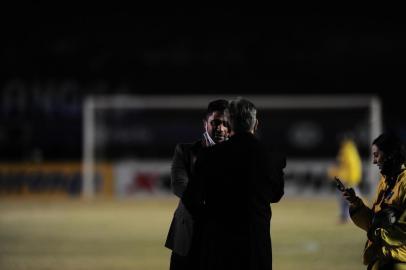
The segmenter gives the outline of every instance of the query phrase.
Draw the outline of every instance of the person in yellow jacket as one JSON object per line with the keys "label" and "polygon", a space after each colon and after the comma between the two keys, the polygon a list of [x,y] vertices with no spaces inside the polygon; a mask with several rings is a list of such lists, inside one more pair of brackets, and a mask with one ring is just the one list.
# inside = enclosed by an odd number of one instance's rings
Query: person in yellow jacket
{"label": "person in yellow jacket", "polygon": [[[362,177],[362,163],[355,141],[348,137],[341,140],[340,147],[337,157],[337,164],[329,168],[328,172],[328,176],[333,179],[334,177],[338,177],[345,185],[345,186],[354,188],[357,193],[358,191],[358,185],[360,184]],[[349,217],[348,210],[348,202],[341,196],[339,196],[340,218],[340,223],[344,223],[348,221]]]}
{"label": "person in yellow jacket", "polygon": [[356,194],[353,188],[346,188],[342,193],[343,197],[349,202],[350,206],[349,210],[351,218],[356,225],[367,232],[368,239],[365,245],[363,256],[363,263],[368,266],[368,270],[392,270],[406,269],[406,172],[405,168],[406,156],[402,142],[398,137],[391,133],[384,133],[375,139],[372,145],[373,163],[377,165],[381,174],[381,178],[377,190],[376,198],[372,207],[368,207]]}

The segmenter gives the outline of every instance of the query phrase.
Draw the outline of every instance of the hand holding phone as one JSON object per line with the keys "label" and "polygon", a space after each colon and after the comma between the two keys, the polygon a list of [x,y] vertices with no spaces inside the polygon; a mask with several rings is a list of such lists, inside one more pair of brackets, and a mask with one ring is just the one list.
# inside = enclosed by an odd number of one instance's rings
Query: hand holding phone
{"label": "hand holding phone", "polygon": [[338,189],[342,192],[343,192],[347,189],[346,188],[343,183],[342,183],[338,177],[334,177],[335,182],[336,180],[336,185]]}
{"label": "hand holding phone", "polygon": [[345,187],[338,177],[334,177],[335,182],[336,180],[336,185],[338,189],[342,192],[344,197],[350,204],[351,205],[359,205],[361,200],[359,197],[357,197],[355,192],[353,188],[349,188]]}

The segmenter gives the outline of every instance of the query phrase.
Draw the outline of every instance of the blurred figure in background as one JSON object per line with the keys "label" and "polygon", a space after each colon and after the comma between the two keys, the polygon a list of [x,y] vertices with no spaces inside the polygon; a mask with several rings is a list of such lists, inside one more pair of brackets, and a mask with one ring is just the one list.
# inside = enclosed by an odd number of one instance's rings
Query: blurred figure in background
{"label": "blurred figure in background", "polygon": [[[350,135],[346,134],[341,138],[340,143],[340,147],[338,152],[336,161],[336,165],[329,168],[328,175],[332,180],[334,177],[338,177],[343,183],[347,187],[351,187],[359,194],[358,184],[360,184],[362,177],[362,162],[356,145],[354,141]],[[347,201],[339,194],[338,198],[340,211],[339,216],[339,223],[346,223],[349,219],[349,206]]]}
{"label": "blurred figure in background", "polygon": [[278,202],[284,194],[284,176],[283,169],[286,165],[286,159],[275,157],[271,160],[266,149],[254,135],[258,126],[257,111],[253,103],[247,100],[238,98],[230,102],[229,117],[231,128],[231,136],[228,141],[202,150],[196,162],[194,174],[182,198],[185,205],[197,223],[197,231],[193,240],[191,252],[193,262],[189,269],[198,270],[223,270],[227,269],[240,270],[272,270],[272,253],[270,229],[271,215],[271,208],[270,204]]}
{"label": "blurred figure in background", "polygon": [[[198,154],[203,148],[212,146],[228,139],[229,133],[229,124],[225,112],[228,107],[228,101],[220,99],[210,102],[207,109],[205,117],[203,121],[205,131],[201,139],[193,143],[181,143],[176,146],[171,169],[171,181],[172,189],[175,195],[181,198],[185,190],[191,176],[194,170],[194,164]],[[172,250],[170,265],[170,270],[174,270],[187,269],[188,259],[188,255],[191,244],[194,228],[194,223],[191,215],[180,201],[174,215],[165,244],[166,247]]]}
{"label": "blurred figure in background", "polygon": [[345,189],[342,193],[343,197],[349,202],[351,218],[356,225],[367,232],[368,239],[365,246],[363,257],[364,264],[368,266],[368,270],[385,270],[406,269],[406,175],[405,166],[406,156],[404,146],[400,139],[392,133],[384,133],[375,139],[372,144],[373,164],[377,165],[381,174],[381,178],[378,185],[376,198],[371,208],[365,205],[352,188]]}

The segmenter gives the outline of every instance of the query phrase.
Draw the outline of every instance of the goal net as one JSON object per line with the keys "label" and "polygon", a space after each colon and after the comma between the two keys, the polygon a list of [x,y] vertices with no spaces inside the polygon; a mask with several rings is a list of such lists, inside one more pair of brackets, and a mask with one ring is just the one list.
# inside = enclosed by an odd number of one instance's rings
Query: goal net
{"label": "goal net", "polygon": [[[230,99],[236,96],[134,96],[112,95],[110,96],[91,96],[84,101],[83,140],[83,180],[82,193],[84,197],[92,197],[98,194],[98,189],[104,185],[111,186],[112,195],[118,197],[135,196],[143,194],[170,194],[170,165],[176,143],[193,142],[201,137],[203,130],[203,119],[207,105],[210,101],[220,98]],[[338,137],[344,133],[351,132],[354,137],[363,162],[363,175],[361,189],[367,196],[371,191],[371,187],[375,186],[379,173],[371,164],[370,147],[372,140],[381,133],[381,104],[377,97],[368,95],[326,96],[315,95],[297,96],[293,95],[283,96],[261,95],[263,96],[243,96],[257,105],[260,124],[257,135],[267,148],[283,153],[287,158],[287,166],[285,170],[286,182],[286,193],[295,194],[327,194],[335,191],[327,176],[327,168],[335,162],[339,144]],[[98,164],[108,164],[112,169],[112,176],[105,179],[96,170]]]}

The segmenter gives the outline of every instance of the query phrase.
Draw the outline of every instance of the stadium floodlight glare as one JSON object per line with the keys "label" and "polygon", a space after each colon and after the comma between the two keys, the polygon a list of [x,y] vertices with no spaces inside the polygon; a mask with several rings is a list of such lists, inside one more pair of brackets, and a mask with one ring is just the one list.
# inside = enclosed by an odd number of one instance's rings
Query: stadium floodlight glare
{"label": "stadium floodlight glare", "polygon": [[[189,110],[191,109],[204,111],[208,103],[213,100],[221,98],[226,99],[231,99],[239,95],[197,95],[183,96],[179,95],[157,96],[112,95],[111,95],[105,96],[90,96],[85,99],[83,105],[83,178],[82,195],[86,198],[91,198],[95,196],[95,175],[97,126],[96,115],[98,111],[105,110],[125,110],[129,109],[150,110]],[[337,109],[349,110],[363,108],[367,110],[368,116],[368,137],[369,143],[380,134],[382,130],[381,103],[379,98],[374,95],[250,95],[241,95],[253,102],[259,110],[263,109],[292,110],[303,110],[310,109],[314,110]],[[367,181],[373,181],[375,172],[371,165],[368,170]]]}

